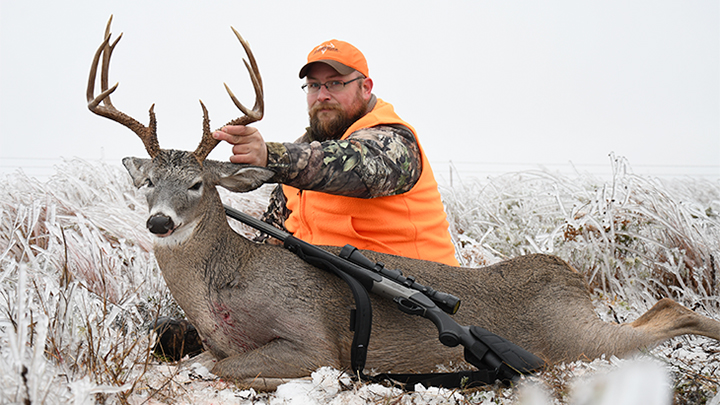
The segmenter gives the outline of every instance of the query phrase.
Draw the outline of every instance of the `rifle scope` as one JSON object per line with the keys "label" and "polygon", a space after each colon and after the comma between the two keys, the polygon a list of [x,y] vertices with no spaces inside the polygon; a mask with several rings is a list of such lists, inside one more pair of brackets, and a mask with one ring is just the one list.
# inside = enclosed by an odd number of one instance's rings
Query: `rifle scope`
{"label": "rifle scope", "polygon": [[458,311],[461,303],[460,299],[451,294],[441,292],[429,287],[420,284],[416,282],[414,276],[404,277],[401,270],[393,269],[386,269],[383,263],[379,262],[375,263],[362,254],[357,248],[351,245],[345,245],[340,252],[339,256],[354,263],[359,266],[371,270],[399,283],[400,284],[418,291],[422,293],[432,300],[437,306],[447,313],[453,315]]}

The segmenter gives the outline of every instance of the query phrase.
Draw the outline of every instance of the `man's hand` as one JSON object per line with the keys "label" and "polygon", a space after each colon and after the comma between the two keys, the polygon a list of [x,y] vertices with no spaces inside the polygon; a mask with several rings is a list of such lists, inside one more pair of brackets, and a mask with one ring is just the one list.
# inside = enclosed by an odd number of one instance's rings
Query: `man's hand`
{"label": "man's hand", "polygon": [[229,160],[233,163],[244,163],[256,166],[267,167],[267,148],[263,138],[260,133],[256,128],[242,125],[236,125],[234,126],[226,126],[219,130],[214,132],[213,137],[218,140],[227,142],[233,145],[232,149],[233,155]]}

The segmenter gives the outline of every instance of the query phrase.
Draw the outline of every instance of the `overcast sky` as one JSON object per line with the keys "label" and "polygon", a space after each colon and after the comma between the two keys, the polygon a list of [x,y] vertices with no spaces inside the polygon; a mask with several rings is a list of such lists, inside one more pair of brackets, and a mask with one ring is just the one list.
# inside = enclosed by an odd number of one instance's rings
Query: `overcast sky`
{"label": "overcast sky", "polygon": [[[550,165],[565,164],[609,166],[608,153],[626,157],[636,172],[651,166],[663,171],[690,165],[696,173],[720,177],[720,4],[717,0],[669,1],[375,1],[352,2],[324,1],[31,1],[0,0],[0,171],[56,164],[55,159],[76,157],[118,163],[123,156],[146,156],[141,142],[130,130],[86,110],[85,89],[92,56],[100,43],[108,17],[114,13],[113,34],[125,33],[113,56],[109,81],[121,83],[112,98],[116,107],[146,124],[149,105],[155,103],[161,148],[194,149],[201,137],[201,98],[208,108],[214,129],[240,114],[223,90],[225,81],[246,105],[253,105],[254,94],[242,62],[243,52],[229,28],[233,26],[252,44],[265,84],[266,117],[257,125],[267,141],[293,141],[307,125],[307,112],[298,72],[311,48],[332,37],[354,43],[367,57],[376,95],[394,104],[399,115],[415,127],[432,163],[441,166],[451,160],[461,167],[481,168],[484,163],[501,170],[512,167],[501,164]],[[211,153],[211,158],[225,160],[231,152],[224,144]]]}

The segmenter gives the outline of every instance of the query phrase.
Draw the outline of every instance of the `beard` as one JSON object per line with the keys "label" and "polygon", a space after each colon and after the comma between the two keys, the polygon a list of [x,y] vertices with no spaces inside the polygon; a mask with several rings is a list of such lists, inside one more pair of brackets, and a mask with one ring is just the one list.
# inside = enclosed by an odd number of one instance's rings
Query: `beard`
{"label": "beard", "polygon": [[[323,103],[314,105],[309,111],[310,121],[310,130],[312,138],[320,142],[333,139],[340,139],[346,130],[356,121],[366,114],[368,105],[368,101],[364,100],[359,94],[346,112],[340,105],[333,103]],[[322,113],[327,113],[334,112],[334,117],[328,119],[322,120],[318,117],[320,110],[326,110]]]}

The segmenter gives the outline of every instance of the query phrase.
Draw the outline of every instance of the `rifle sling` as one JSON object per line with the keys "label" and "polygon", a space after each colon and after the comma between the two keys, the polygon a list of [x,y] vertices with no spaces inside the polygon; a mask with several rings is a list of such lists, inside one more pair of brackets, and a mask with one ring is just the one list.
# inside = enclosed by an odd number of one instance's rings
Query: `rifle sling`
{"label": "rifle sling", "polygon": [[370,298],[368,293],[364,286],[356,279],[338,268],[329,261],[313,255],[306,254],[302,244],[292,243],[298,239],[292,238],[287,238],[284,246],[308,263],[314,266],[334,273],[347,283],[353,294],[356,307],[351,313],[350,326],[350,330],[354,332],[351,350],[351,366],[354,374],[363,379],[368,379],[363,373],[366,360],[369,341],[371,332],[372,318],[372,308]]}
{"label": "rifle sling", "polygon": [[370,377],[369,380],[373,382],[381,382],[387,380],[401,385],[406,391],[414,391],[415,386],[419,383],[426,387],[435,386],[433,387],[456,388],[461,388],[465,389],[477,387],[494,383],[496,380],[496,374],[491,370],[481,369],[479,370],[473,370],[444,373],[417,373],[401,374],[383,373]]}

